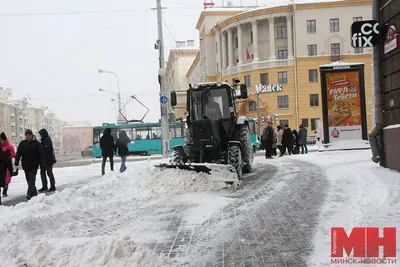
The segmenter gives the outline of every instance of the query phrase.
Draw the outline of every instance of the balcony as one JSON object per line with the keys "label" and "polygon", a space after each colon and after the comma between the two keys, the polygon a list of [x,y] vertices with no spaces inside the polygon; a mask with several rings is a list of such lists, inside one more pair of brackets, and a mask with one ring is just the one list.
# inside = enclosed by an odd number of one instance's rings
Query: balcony
{"label": "balcony", "polygon": [[341,61],[341,55],[339,54],[333,54],[335,55],[331,55],[331,62],[334,62]]}
{"label": "balcony", "polygon": [[253,70],[263,69],[270,68],[275,68],[293,66],[294,64],[294,59],[285,59],[281,60],[273,60],[263,61],[248,63],[236,66],[222,70],[222,76],[224,77],[237,74],[238,73],[247,72]]}

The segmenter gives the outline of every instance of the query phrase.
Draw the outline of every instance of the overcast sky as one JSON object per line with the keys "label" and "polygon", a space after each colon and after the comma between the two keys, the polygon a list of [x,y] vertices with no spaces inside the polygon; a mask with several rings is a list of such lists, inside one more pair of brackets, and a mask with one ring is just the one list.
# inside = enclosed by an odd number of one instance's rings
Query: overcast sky
{"label": "overcast sky", "polygon": [[[116,114],[116,102],[110,101],[115,95],[98,92],[99,87],[117,92],[116,78],[109,74],[99,74],[97,69],[104,69],[116,72],[119,76],[121,92],[124,102],[132,95],[136,95],[150,110],[145,121],[156,121],[160,118],[157,74],[158,68],[158,51],[154,49],[154,44],[157,39],[157,22],[156,12],[151,10],[156,4],[156,0],[27,0],[10,1],[0,0],[0,30],[1,34],[0,51],[0,86],[13,88],[13,98],[20,98],[29,95],[33,103],[47,106],[56,113],[59,118],[66,121],[90,121],[94,126],[106,122],[115,122]],[[163,6],[172,8],[163,10],[164,19],[169,29],[164,25],[165,60],[167,60],[169,48],[173,48],[174,40],[194,39],[198,47],[198,34],[195,25],[202,10],[203,0],[163,0]],[[144,115],[145,109],[133,101],[127,108],[129,119],[138,119]],[[35,15],[30,14],[102,11],[108,10],[135,10],[124,12],[111,12],[107,13]],[[268,0],[233,0],[233,5],[252,5],[273,2]],[[213,0],[217,5],[221,5],[223,0]]]}

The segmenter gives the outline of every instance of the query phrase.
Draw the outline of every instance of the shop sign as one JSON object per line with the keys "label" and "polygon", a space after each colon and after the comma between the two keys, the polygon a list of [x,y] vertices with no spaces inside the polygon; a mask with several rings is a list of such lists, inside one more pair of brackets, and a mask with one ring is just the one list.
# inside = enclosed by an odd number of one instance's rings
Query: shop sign
{"label": "shop sign", "polygon": [[282,92],[282,84],[265,85],[259,84],[257,85],[256,86],[256,93],[261,93],[278,92]]}

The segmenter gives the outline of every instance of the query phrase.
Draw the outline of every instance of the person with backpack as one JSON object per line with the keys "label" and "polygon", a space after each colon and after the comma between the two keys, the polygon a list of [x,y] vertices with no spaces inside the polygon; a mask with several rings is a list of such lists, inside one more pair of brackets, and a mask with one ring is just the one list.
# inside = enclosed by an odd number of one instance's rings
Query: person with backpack
{"label": "person with backpack", "polygon": [[124,172],[127,169],[126,164],[126,159],[129,154],[128,144],[132,141],[131,140],[127,135],[127,133],[123,130],[119,133],[119,137],[116,141],[116,147],[115,145],[116,150],[121,158],[121,163],[120,172]]}
{"label": "person with backpack", "polygon": [[106,130],[105,128],[103,135],[100,139],[100,147],[102,151],[102,164],[101,168],[102,174],[103,176],[105,173],[105,165],[108,157],[110,161],[110,167],[111,171],[114,171],[114,163],[113,159],[115,148],[114,138],[111,134],[111,130],[112,129],[108,128]]}
{"label": "person with backpack", "polygon": [[[51,192],[56,191],[55,184],[55,180],[53,172],[53,166],[56,162],[52,141],[46,129],[41,129],[39,132],[41,139],[41,143],[43,150],[44,154],[45,168],[42,168],[40,172],[41,176],[42,184],[42,188],[37,191],[41,192],[47,192],[45,191]],[[48,188],[46,173],[49,178],[50,182],[50,188]]]}
{"label": "person with backpack", "polygon": [[[1,150],[4,152],[9,151],[10,159],[15,158],[16,154],[14,147],[12,146],[4,132],[3,131],[0,135],[0,140]],[[7,197],[8,195],[8,191],[9,185],[11,182],[11,178],[13,174],[13,173],[8,170],[8,167],[6,171],[5,185],[3,187],[2,197]]]}

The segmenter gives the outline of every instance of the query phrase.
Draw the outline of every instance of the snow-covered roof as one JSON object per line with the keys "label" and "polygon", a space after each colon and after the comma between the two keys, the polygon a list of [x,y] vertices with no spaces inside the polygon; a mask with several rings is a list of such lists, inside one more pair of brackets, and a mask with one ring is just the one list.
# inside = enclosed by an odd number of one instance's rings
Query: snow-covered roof
{"label": "snow-covered roof", "polygon": [[246,8],[240,7],[231,7],[228,6],[224,7],[218,7],[214,8],[212,7],[204,9],[204,11],[211,11],[215,12],[228,11],[242,11],[246,10]]}
{"label": "snow-covered roof", "polygon": [[329,64],[320,65],[320,67],[333,67],[346,66],[363,65],[364,63],[365,62],[360,62],[356,63],[352,62],[348,62],[336,61],[338,62],[333,62]]}

